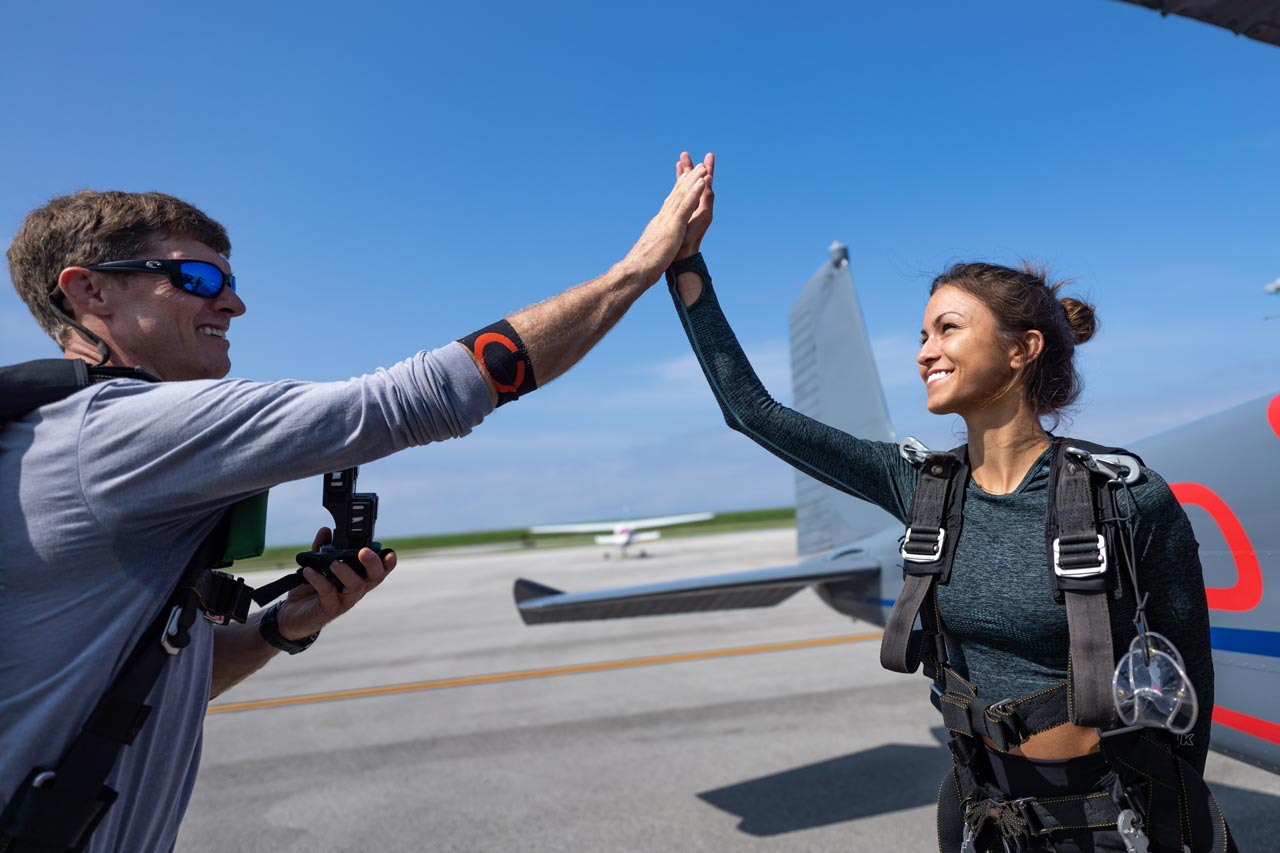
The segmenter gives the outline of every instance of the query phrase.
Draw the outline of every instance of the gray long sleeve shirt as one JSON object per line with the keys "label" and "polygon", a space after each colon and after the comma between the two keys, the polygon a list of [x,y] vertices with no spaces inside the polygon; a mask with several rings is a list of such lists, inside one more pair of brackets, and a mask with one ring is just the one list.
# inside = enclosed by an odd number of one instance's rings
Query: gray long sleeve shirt
{"label": "gray long sleeve shirt", "polygon": [[[121,379],[95,385],[6,425],[0,436],[0,564],[0,803],[8,799],[33,767],[55,764],[174,585],[192,554],[228,505],[280,483],[365,463],[408,447],[465,435],[492,410],[488,389],[465,348],[452,344],[366,376],[337,383],[214,381],[151,383]],[[124,750],[107,783],[121,795],[92,837],[91,851],[161,851],[171,849],[196,776],[211,675],[213,625],[197,618],[190,645],[167,666],[151,694],[152,714],[135,742]]]}
{"label": "gray long sleeve shirt", "polygon": [[[1065,608],[1052,600],[1044,540],[1048,498],[1048,450],[1011,494],[987,494],[970,479],[966,486],[963,532],[955,552],[950,581],[937,587],[937,601],[947,636],[950,664],[989,700],[1023,697],[1066,680],[1069,639]],[[729,426],[805,473],[837,489],[879,506],[905,524],[919,472],[902,458],[895,444],[860,439],[789,409],[772,398],[756,376],[724,316],[709,280],[698,299],[687,308],[677,293],[672,294],[687,335]],[[1202,772],[1209,744],[1214,687],[1206,596],[1196,542],[1189,520],[1162,477],[1145,467],[1132,490],[1137,516],[1134,528],[1139,585],[1150,597],[1145,609],[1150,628],[1167,636],[1181,652],[1200,702],[1199,719],[1189,736],[1177,739],[1176,751]],[[1125,652],[1134,636],[1135,597],[1127,581],[1120,599],[1111,601],[1110,615],[1116,659]]]}

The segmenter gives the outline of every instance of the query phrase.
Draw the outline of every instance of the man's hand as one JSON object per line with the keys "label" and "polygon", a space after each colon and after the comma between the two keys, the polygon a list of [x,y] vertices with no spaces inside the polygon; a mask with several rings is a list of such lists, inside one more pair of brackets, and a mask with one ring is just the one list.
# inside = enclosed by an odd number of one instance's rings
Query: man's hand
{"label": "man's hand", "polygon": [[[286,640],[301,640],[315,633],[360,601],[370,590],[379,585],[397,564],[394,552],[383,561],[372,549],[364,548],[358,556],[368,578],[362,578],[350,567],[336,560],[330,568],[345,588],[341,594],[321,573],[309,568],[304,570],[305,584],[291,590],[277,613],[277,630]],[[258,624],[261,615],[255,615],[245,624],[231,624],[219,627],[214,633],[214,650],[210,697],[214,698],[260,668],[277,653],[260,635]],[[329,528],[321,528],[314,540],[312,550],[317,550],[332,539]]]}
{"label": "man's hand", "polygon": [[[307,583],[290,591],[278,614],[278,627],[282,636],[291,640],[300,640],[315,633],[359,602],[368,592],[379,585],[396,565],[397,559],[393,551],[384,561],[371,549],[363,547],[357,556],[368,577],[362,578],[348,565],[337,560],[329,567],[345,589],[339,593],[331,582],[313,568],[303,568],[303,576]],[[330,528],[320,528],[313,542],[311,551],[317,551],[332,540]]]}
{"label": "man's hand", "polygon": [[688,169],[678,175],[674,186],[658,213],[650,222],[634,246],[618,266],[642,280],[646,287],[656,282],[675,259],[684,241],[686,229],[704,194],[708,176],[708,165],[699,164]]}
{"label": "man's hand", "polygon": [[[707,171],[698,205],[687,222],[686,231],[680,248],[675,256],[676,261],[685,259],[699,252],[702,240],[712,221],[714,200],[713,182],[715,161],[715,153],[707,153],[701,165]],[[695,167],[688,152],[682,152],[676,166],[677,181],[694,171]]]}

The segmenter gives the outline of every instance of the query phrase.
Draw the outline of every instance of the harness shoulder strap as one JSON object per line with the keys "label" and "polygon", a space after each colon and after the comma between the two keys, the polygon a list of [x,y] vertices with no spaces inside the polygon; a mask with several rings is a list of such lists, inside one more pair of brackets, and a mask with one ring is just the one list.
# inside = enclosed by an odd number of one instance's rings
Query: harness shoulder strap
{"label": "harness shoulder strap", "polygon": [[[925,659],[933,671],[926,674],[937,678],[946,659],[945,639],[935,617],[933,602],[934,584],[948,579],[963,520],[964,489],[968,476],[967,451],[962,447],[948,453],[929,453],[920,460],[920,473],[910,510],[908,527],[901,546],[904,576],[903,587],[887,619],[881,647],[881,665],[887,669],[907,673],[915,671]],[[917,618],[921,620],[922,631],[913,630]]]}
{"label": "harness shoulder strap", "polygon": [[1129,454],[1125,451],[1075,439],[1054,437],[1049,486],[1051,499],[1046,520],[1046,546],[1054,598],[1066,605],[1070,647],[1068,663],[1069,719],[1078,726],[1112,727],[1116,716],[1111,694],[1114,657],[1109,601],[1121,588],[1118,579],[1123,549],[1117,547],[1116,526],[1120,522],[1110,479],[1091,472],[1088,457],[1094,454]]}
{"label": "harness shoulder strap", "polygon": [[114,378],[128,378],[154,382],[157,378],[138,368],[104,367],[90,367],[85,361],[78,359],[42,359],[0,367],[0,423],[8,423],[40,407],[62,399],[92,384]]}

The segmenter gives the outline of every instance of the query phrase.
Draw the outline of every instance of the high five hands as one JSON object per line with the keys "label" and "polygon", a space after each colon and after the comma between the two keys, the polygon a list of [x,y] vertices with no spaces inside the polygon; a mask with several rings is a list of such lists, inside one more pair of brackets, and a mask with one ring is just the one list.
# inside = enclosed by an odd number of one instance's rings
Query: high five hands
{"label": "high five hands", "polygon": [[673,261],[687,257],[697,251],[711,219],[711,183],[714,155],[708,154],[702,163],[694,165],[688,153],[684,151],[677,166],[676,182],[658,213],[650,222],[623,262],[647,286],[657,281]]}
{"label": "high five hands", "polygon": [[715,153],[707,153],[701,164],[695,167],[689,153],[686,151],[681,153],[676,165],[677,182],[698,169],[705,169],[705,177],[697,206],[688,220],[684,238],[674,260],[682,260],[699,252],[701,241],[712,221],[714,200],[713,179],[715,160]]}

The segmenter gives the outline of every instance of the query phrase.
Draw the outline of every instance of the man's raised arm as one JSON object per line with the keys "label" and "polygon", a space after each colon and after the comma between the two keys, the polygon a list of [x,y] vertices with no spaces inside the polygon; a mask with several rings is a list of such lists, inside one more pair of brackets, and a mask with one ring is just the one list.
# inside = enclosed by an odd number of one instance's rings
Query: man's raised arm
{"label": "man's raised arm", "polygon": [[500,405],[561,375],[577,362],[606,334],[643,292],[660,279],[682,245],[688,221],[698,207],[706,178],[706,168],[701,164],[680,176],[668,197],[628,254],[601,276],[513,314],[503,321],[460,341],[469,349],[488,385],[493,402]]}

